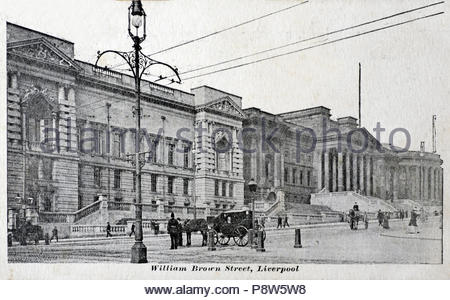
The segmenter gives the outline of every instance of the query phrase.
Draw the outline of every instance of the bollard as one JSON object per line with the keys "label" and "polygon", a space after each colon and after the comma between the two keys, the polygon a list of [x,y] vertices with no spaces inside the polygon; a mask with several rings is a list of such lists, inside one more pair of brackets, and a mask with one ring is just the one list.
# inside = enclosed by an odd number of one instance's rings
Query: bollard
{"label": "bollard", "polygon": [[214,231],[210,230],[208,233],[208,251],[215,251],[216,249],[214,242]]}
{"label": "bollard", "polygon": [[301,233],[300,228],[296,228],[298,229],[295,229],[295,243],[294,248],[302,248],[301,239]]}
{"label": "bollard", "polygon": [[256,248],[255,241],[256,243],[255,238],[255,230],[253,229],[249,229],[248,232],[248,243],[250,247],[250,248],[254,249]]}
{"label": "bollard", "polygon": [[50,234],[46,233],[44,238],[45,240],[45,245],[49,245],[50,243],[49,239],[50,241],[49,235]]}
{"label": "bollard", "polygon": [[12,245],[12,234],[10,233],[8,233],[8,247],[11,247]]}
{"label": "bollard", "polygon": [[256,251],[259,252],[264,252],[266,251],[264,247],[263,231],[261,230],[260,230],[256,232],[257,236],[257,246]]}

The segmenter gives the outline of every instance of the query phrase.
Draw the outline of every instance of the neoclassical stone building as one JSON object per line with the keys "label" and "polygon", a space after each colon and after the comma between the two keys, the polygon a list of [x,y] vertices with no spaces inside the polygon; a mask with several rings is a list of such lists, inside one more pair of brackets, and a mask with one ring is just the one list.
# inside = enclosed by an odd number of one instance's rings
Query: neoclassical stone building
{"label": "neoclassical stone building", "polygon": [[[325,107],[315,107],[302,110],[273,115],[254,108],[244,110],[248,117],[244,121],[244,130],[247,134],[246,146],[261,150],[253,153],[244,151],[244,176],[248,181],[251,177],[259,183],[258,198],[260,205],[270,206],[275,200],[274,195],[281,191],[284,196],[284,201],[309,203],[311,193],[329,193],[349,191],[355,191],[364,196],[382,199],[394,204],[403,200],[413,200],[423,205],[442,206],[443,188],[443,178],[442,161],[438,154],[416,151],[404,151],[394,146],[381,144],[367,129],[358,127],[357,119],[349,116],[333,120],[329,109]],[[263,151],[261,139],[272,133],[275,127],[277,132],[270,137],[276,149],[267,146]]]}
{"label": "neoclassical stone building", "polygon": [[[88,63],[74,59],[74,43],[13,24],[7,24],[8,127],[8,203],[10,223],[14,223],[19,208],[25,203],[37,206],[40,222],[78,222],[100,208],[99,195],[107,198],[110,211],[122,211],[121,217],[133,218],[134,184],[135,178],[130,154],[136,153],[133,108],[135,101],[133,79],[128,75],[98,68]],[[205,86],[195,88],[189,93],[145,81],[142,84],[143,131],[140,146],[146,161],[142,171],[142,194],[145,216],[166,216],[170,212],[192,216],[194,209],[200,217],[244,205],[243,157],[236,139],[245,116],[241,109],[242,99],[237,96]]]}
{"label": "neoclassical stone building", "polygon": [[[166,218],[172,211],[184,217],[215,215],[225,210],[243,207],[255,195],[259,212],[267,212],[276,202],[309,204],[312,195],[323,192],[334,193],[357,190],[358,194],[394,202],[407,199],[430,205],[442,205],[443,185],[442,161],[438,154],[411,151],[403,152],[389,145],[381,145],[368,130],[359,128],[354,117],[344,117],[333,121],[329,108],[317,107],[275,115],[256,108],[242,109],[242,98],[204,85],[186,92],[145,81],[142,85],[142,134],[139,147],[146,162],[142,171],[142,194],[144,218]],[[97,223],[100,207],[110,212],[105,219],[116,221],[133,217],[135,193],[134,169],[130,162],[131,155],[136,152],[133,109],[135,99],[133,78],[125,74],[99,68],[74,58],[74,46],[72,42],[16,25],[7,23],[7,74],[8,82],[7,105],[8,187],[7,192],[9,227],[14,225],[22,208],[26,205],[37,208],[37,219],[42,223]],[[246,185],[251,178],[258,183],[258,193],[251,196]]]}

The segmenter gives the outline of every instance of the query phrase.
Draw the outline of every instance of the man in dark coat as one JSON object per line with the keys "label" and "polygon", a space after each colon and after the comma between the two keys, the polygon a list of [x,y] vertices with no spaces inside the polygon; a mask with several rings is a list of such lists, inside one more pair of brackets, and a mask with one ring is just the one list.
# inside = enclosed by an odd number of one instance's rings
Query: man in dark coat
{"label": "man in dark coat", "polygon": [[171,250],[173,249],[177,249],[178,243],[178,238],[179,238],[178,234],[179,224],[177,220],[175,219],[174,214],[172,211],[170,221],[169,219],[167,227],[168,229],[168,233],[170,234],[171,242]]}
{"label": "man in dark coat", "polygon": [[353,209],[356,213],[356,211],[359,211],[359,206],[356,201],[353,207]]}
{"label": "man in dark coat", "polygon": [[133,223],[131,227],[131,231],[129,235],[130,237],[134,234],[135,236],[135,224]]}
{"label": "man in dark coat", "polygon": [[111,226],[109,222],[107,222],[106,231],[106,237],[112,237],[111,230]]}
{"label": "man in dark coat", "polygon": [[50,239],[51,242],[53,238],[56,238],[57,243],[58,241],[58,231],[56,225],[52,231],[52,235]]}
{"label": "man in dark coat", "polygon": [[384,217],[383,212],[381,210],[380,208],[377,214],[377,217],[379,225],[380,226],[382,226]]}
{"label": "man in dark coat", "polygon": [[277,225],[277,229],[280,228],[282,228],[282,218],[279,214],[277,221],[278,221]]}

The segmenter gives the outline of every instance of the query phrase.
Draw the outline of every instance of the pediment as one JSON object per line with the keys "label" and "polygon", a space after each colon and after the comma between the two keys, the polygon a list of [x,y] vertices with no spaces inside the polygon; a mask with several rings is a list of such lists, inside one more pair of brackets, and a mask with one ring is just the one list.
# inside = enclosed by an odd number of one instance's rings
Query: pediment
{"label": "pediment", "polygon": [[36,60],[47,63],[77,70],[81,70],[81,68],[76,64],[72,58],[68,56],[56,47],[50,43],[47,39],[43,38],[34,39],[14,42],[8,43],[7,48],[7,52],[23,57]]}
{"label": "pediment", "polygon": [[207,110],[214,113],[222,114],[230,116],[241,119],[245,118],[246,116],[240,108],[230,97],[226,96],[226,97],[221,98],[211,102],[199,108],[201,110]]}

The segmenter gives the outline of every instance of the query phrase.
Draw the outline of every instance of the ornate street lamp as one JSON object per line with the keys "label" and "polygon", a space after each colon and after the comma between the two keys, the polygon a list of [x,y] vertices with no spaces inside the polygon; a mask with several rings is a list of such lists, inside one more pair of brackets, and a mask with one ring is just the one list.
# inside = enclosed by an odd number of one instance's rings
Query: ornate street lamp
{"label": "ornate street lamp", "polygon": [[98,51],[98,57],[95,65],[98,67],[98,62],[102,56],[109,53],[117,55],[124,59],[131,71],[135,80],[135,87],[136,103],[133,113],[136,118],[136,134],[135,147],[136,151],[134,159],[132,163],[135,168],[136,178],[135,189],[136,193],[135,210],[136,226],[135,243],[132,247],[131,252],[131,263],[147,263],[147,249],[143,242],[142,219],[142,206],[141,183],[141,170],[144,164],[140,158],[140,153],[139,149],[140,145],[141,121],[141,111],[140,104],[141,92],[140,83],[143,75],[147,75],[146,70],[154,65],[160,65],[170,68],[175,74],[177,79],[171,82],[182,83],[177,69],[165,63],[153,59],[141,52],[141,44],[146,38],[146,14],[143,8],[141,0],[133,0],[131,5],[128,10],[128,29],[129,35],[134,43],[132,51],[126,52],[111,50],[107,50],[103,52]]}

